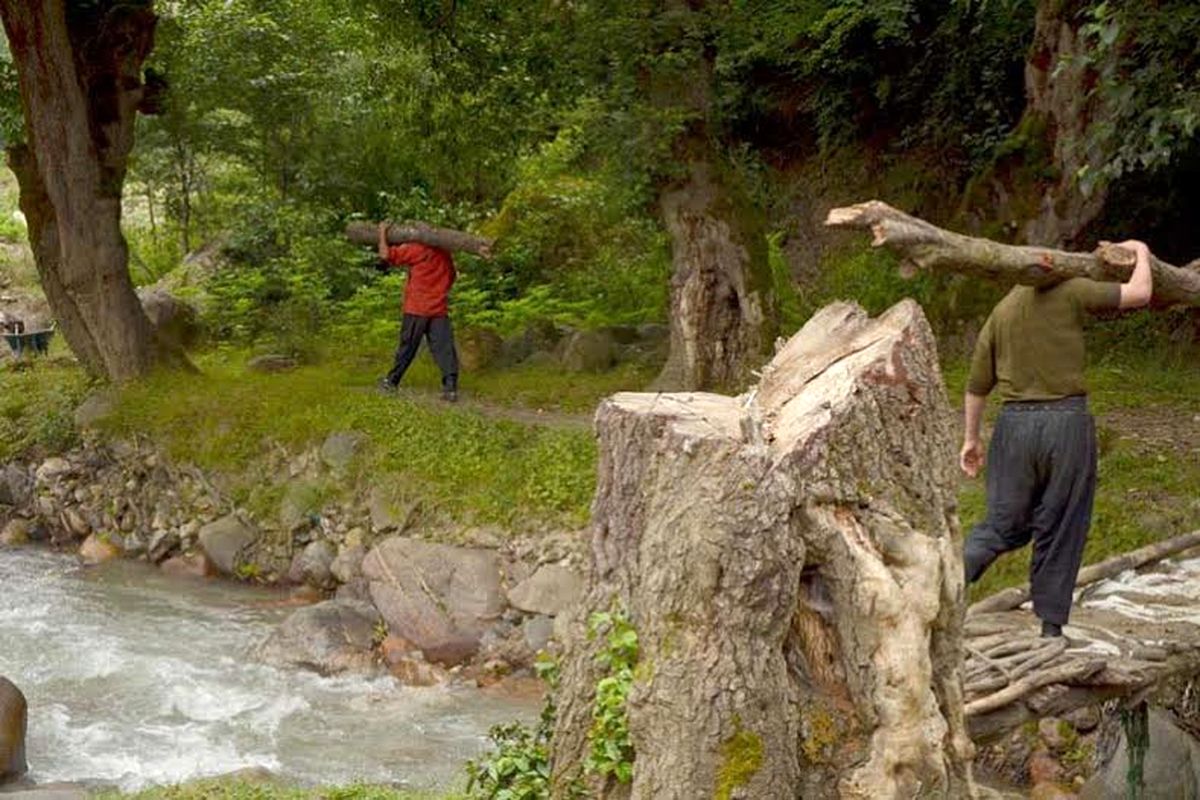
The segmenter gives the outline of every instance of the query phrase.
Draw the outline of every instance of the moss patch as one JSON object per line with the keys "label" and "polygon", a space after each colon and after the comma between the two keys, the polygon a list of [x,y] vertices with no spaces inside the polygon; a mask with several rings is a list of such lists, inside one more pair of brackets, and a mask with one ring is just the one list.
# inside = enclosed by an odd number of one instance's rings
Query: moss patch
{"label": "moss patch", "polygon": [[715,800],[730,800],[734,790],[748,784],[761,768],[763,759],[763,744],[760,736],[742,727],[740,720],[735,720],[735,733],[721,744],[721,764],[718,770],[714,796]]}

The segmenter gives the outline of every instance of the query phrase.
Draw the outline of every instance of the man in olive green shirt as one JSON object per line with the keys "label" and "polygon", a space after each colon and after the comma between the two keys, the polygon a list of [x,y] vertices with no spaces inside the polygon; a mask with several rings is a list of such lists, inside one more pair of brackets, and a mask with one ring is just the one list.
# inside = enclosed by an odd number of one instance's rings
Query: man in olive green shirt
{"label": "man in olive green shirt", "polygon": [[1084,324],[1087,312],[1140,307],[1148,304],[1153,289],[1149,250],[1143,242],[1129,241],[1120,245],[1137,253],[1136,267],[1128,282],[1121,284],[1073,279],[1048,287],[1015,286],[993,311],[982,329],[974,352],[965,401],[966,424],[960,464],[965,473],[975,478],[984,460],[979,427],[988,395],[996,389],[1004,405],[994,430],[987,462],[988,516],[970,532],[963,551],[967,581],[976,582],[999,555],[1032,542],[1031,597],[1045,636],[1058,636],[1068,620],[1074,587],[1089,527],[1095,490],[1097,453],[1094,423],[1086,404]]}

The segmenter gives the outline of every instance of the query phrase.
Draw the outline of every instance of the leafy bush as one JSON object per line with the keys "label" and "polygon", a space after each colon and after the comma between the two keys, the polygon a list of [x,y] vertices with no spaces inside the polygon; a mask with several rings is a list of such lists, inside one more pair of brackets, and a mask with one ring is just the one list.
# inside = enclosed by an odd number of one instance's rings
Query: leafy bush
{"label": "leafy bush", "polygon": [[634,681],[634,668],[637,664],[639,649],[637,634],[624,611],[596,612],[589,618],[589,637],[604,637],[604,647],[596,659],[605,674],[597,684],[592,725],[588,734],[591,746],[585,765],[585,772],[605,777],[611,776],[621,783],[629,783],[632,779],[635,754],[628,729],[627,700]]}

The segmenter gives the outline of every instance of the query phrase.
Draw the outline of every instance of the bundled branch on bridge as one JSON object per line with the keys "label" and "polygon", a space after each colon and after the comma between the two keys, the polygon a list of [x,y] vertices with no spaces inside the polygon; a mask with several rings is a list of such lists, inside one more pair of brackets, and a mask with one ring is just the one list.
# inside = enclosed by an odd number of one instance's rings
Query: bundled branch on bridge
{"label": "bundled branch on bridge", "polygon": [[1066,651],[1067,644],[1064,638],[1045,639],[1038,637],[1025,637],[998,644],[986,651],[967,644],[968,658],[965,671],[964,690],[966,695],[975,696],[1002,688],[1022,679],[1027,675],[1053,661]]}
{"label": "bundled branch on bridge", "polygon": [[[420,221],[408,221],[400,223],[389,223],[386,236],[389,244],[395,245],[411,242],[417,242],[446,250],[466,252],[486,258],[491,256],[492,241],[486,238],[457,230],[439,227]],[[345,234],[352,243],[371,246],[378,243],[378,224],[373,222],[351,222],[346,226]]]}
{"label": "bundled branch on bridge", "polygon": [[964,710],[967,717],[984,714],[996,710],[1020,700],[1037,690],[1053,684],[1070,684],[1088,679],[1104,669],[1105,662],[1102,658],[1073,660],[1043,671],[1033,672],[993,693],[967,703]]}
{"label": "bundled branch on bridge", "polygon": [[[919,269],[961,273],[1011,283],[1042,286],[1077,277],[1122,282],[1129,278],[1135,264],[1135,255],[1127,249],[1103,242],[1093,253],[1072,253],[1041,247],[1013,246],[951,232],[900,211],[877,199],[853,206],[831,209],[825,223],[830,227],[870,230],[874,235],[873,246],[886,248],[901,257],[902,272],[909,276]],[[1200,261],[1184,267],[1176,267],[1155,258],[1152,263],[1154,275],[1153,304],[1161,306],[1179,305],[1200,306]]]}
{"label": "bundled branch on bridge", "polygon": [[[1163,560],[1193,548],[1200,547],[1200,530],[1167,539],[1083,568],[1079,573],[1076,586],[1081,587],[1114,577],[1126,571],[1140,568]],[[999,592],[971,605],[968,610],[968,615],[1007,611],[1017,608],[1030,599],[1030,586],[1026,584]]]}

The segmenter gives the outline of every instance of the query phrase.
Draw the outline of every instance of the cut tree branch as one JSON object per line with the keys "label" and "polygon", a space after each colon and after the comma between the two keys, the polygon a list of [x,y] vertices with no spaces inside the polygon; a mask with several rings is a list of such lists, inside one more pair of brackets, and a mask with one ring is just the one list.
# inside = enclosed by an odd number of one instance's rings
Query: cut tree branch
{"label": "cut tree branch", "polygon": [[[1077,588],[1114,577],[1128,570],[1139,568],[1165,559],[1187,550],[1200,546],[1200,530],[1167,539],[1083,568],[1079,573],[1076,583]],[[1012,610],[1019,607],[1030,599],[1030,585],[1025,585],[1004,590],[974,603],[968,610],[969,615]]]}
{"label": "cut tree branch", "polygon": [[[387,232],[388,243],[394,245],[410,242],[417,242],[450,251],[461,251],[487,258],[491,256],[492,240],[457,230],[442,228],[418,221],[408,221],[401,223],[390,223]],[[373,222],[351,222],[346,226],[345,234],[352,243],[373,246],[378,243],[378,224]]]}
{"label": "cut tree branch", "polygon": [[1033,673],[1009,685],[997,692],[967,703],[964,709],[966,717],[970,717],[990,712],[1003,707],[1021,699],[1038,689],[1053,684],[1067,684],[1089,678],[1102,670],[1106,664],[1103,659],[1074,660],[1041,672]]}
{"label": "cut tree branch", "polygon": [[[1074,253],[1039,247],[1008,245],[951,232],[900,211],[877,199],[853,206],[831,209],[826,221],[828,227],[870,230],[874,235],[873,246],[886,248],[902,258],[902,272],[909,277],[919,269],[966,274],[1004,282],[1038,286],[1050,285],[1071,278],[1084,277],[1100,281],[1125,282],[1132,273],[1135,262],[1134,252],[1109,243],[1102,243],[1093,253]],[[1200,262],[1194,262],[1186,267],[1176,267],[1152,257],[1154,284],[1152,303],[1157,306],[1200,306]]]}

